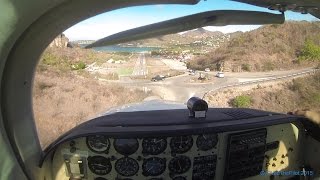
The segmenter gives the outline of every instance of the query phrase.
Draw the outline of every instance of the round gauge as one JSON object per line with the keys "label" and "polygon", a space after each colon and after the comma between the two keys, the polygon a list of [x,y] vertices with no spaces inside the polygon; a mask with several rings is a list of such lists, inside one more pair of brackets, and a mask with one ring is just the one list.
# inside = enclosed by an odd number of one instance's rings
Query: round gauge
{"label": "round gauge", "polygon": [[193,140],[192,136],[180,136],[176,137],[172,137],[171,141],[170,142],[171,151],[175,153],[184,153],[191,149],[191,148],[193,144]]}
{"label": "round gauge", "polygon": [[94,152],[99,153],[108,152],[108,151],[110,147],[110,143],[109,139],[105,136],[101,135],[95,135],[91,136],[88,136],[86,139],[86,141],[88,148]]}
{"label": "round gauge", "polygon": [[166,167],[166,160],[165,158],[154,157],[146,159],[145,159],[142,166],[144,176],[157,176],[161,174],[165,171]]}
{"label": "round gauge", "polygon": [[127,177],[135,175],[138,171],[139,169],[139,165],[136,160],[133,159],[128,157],[124,157],[116,161],[115,166],[116,171],[121,175]]}
{"label": "round gauge", "polygon": [[176,176],[178,177],[174,177],[173,180],[186,180],[186,178],[182,176]]}
{"label": "round gauge", "polygon": [[157,155],[161,153],[165,150],[167,146],[167,142],[165,138],[144,138],[142,142],[142,146],[143,150],[142,151],[144,154]]}
{"label": "round gauge", "polygon": [[111,166],[110,160],[102,156],[89,156],[88,159],[88,166],[91,171],[95,174],[100,175],[104,175],[109,174],[112,168],[112,164]]}
{"label": "round gauge", "polygon": [[197,138],[196,143],[199,150],[206,151],[211,149],[215,147],[218,141],[218,137],[217,134],[202,134],[204,135],[199,135]]}
{"label": "round gauge", "polygon": [[176,157],[171,160],[170,159],[169,166],[169,170],[174,173],[177,174],[181,174],[186,172],[190,169],[191,165],[191,160],[186,156],[178,156]]}
{"label": "round gauge", "polygon": [[115,139],[114,142],[114,147],[118,153],[122,154],[123,155],[130,155],[136,152],[139,147],[139,143],[137,139]]}

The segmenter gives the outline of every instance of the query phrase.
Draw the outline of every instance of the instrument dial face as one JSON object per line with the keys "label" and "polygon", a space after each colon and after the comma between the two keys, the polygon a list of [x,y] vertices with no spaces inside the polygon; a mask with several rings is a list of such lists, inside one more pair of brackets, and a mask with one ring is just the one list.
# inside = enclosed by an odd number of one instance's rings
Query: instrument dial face
{"label": "instrument dial face", "polygon": [[172,137],[171,141],[170,142],[171,151],[175,153],[184,153],[191,149],[191,148],[193,145],[193,140],[192,136],[179,136],[175,137]]}
{"label": "instrument dial face", "polygon": [[144,140],[143,138],[142,145],[143,151],[141,151],[145,154],[152,155],[157,155],[161,153],[165,150],[167,146],[167,142],[165,138],[145,138]]}
{"label": "instrument dial face", "polygon": [[117,152],[123,155],[130,155],[136,152],[139,147],[139,143],[137,139],[115,139],[114,142],[114,147]]}
{"label": "instrument dial face", "polygon": [[174,173],[177,174],[181,174],[186,172],[190,169],[191,165],[191,160],[186,156],[178,156],[176,157],[171,160],[170,159],[169,166],[169,170]]}
{"label": "instrument dial face", "polygon": [[166,160],[165,158],[154,157],[146,159],[145,159],[142,166],[144,176],[157,176],[161,174],[165,171],[166,167]]}
{"label": "instrument dial face", "polygon": [[101,135],[91,135],[93,136],[89,136],[86,138],[86,142],[89,149],[94,152],[99,153],[108,152],[108,151],[110,147],[110,143],[109,139],[105,136]]}
{"label": "instrument dial face", "polygon": [[138,171],[139,169],[139,165],[136,160],[133,159],[128,157],[124,157],[116,161],[115,166],[116,172],[123,176],[125,176],[127,177],[135,175]]}
{"label": "instrument dial face", "polygon": [[218,141],[218,137],[217,134],[202,134],[204,135],[199,135],[197,138],[196,143],[199,150],[205,151],[209,150],[213,148],[217,145]]}
{"label": "instrument dial face", "polygon": [[109,174],[112,168],[112,164],[111,166],[110,160],[102,156],[91,156],[89,157],[88,158],[88,166],[91,171],[95,174],[100,175],[104,175]]}

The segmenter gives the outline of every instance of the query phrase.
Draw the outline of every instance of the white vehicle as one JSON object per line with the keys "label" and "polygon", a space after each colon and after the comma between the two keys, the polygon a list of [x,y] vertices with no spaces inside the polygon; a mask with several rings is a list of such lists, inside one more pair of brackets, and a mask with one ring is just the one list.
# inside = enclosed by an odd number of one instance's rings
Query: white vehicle
{"label": "white vehicle", "polygon": [[205,68],[205,72],[210,72],[210,69],[209,68]]}
{"label": "white vehicle", "polygon": [[218,72],[216,75],[216,77],[220,78],[224,78],[225,77],[223,72]]}
{"label": "white vehicle", "polygon": [[189,76],[190,75],[194,76],[196,74],[195,70],[190,70]]}

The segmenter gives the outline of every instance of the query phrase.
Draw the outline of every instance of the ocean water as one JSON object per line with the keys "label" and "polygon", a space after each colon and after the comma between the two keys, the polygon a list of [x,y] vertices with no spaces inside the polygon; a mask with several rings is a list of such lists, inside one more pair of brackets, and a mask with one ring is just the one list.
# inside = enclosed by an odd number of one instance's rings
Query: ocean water
{"label": "ocean water", "polygon": [[160,48],[154,47],[141,47],[129,46],[127,47],[115,45],[113,46],[109,46],[97,47],[93,48],[94,50],[99,51],[116,52],[128,52],[132,53],[145,52],[149,52],[154,50],[158,50]]}

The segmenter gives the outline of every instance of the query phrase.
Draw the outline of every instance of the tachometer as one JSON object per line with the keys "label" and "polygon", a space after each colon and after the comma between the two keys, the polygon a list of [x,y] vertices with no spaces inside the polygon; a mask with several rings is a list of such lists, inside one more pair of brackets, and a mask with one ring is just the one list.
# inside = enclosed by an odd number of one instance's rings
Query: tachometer
{"label": "tachometer", "polygon": [[171,141],[170,142],[171,151],[175,153],[184,153],[191,149],[191,148],[193,145],[193,140],[192,136],[180,136],[176,137],[172,137]]}
{"label": "tachometer", "polygon": [[166,167],[166,160],[165,158],[153,157],[151,158],[145,159],[142,166],[143,174],[145,176],[157,176],[161,174],[165,171]]}
{"label": "tachometer", "polygon": [[139,165],[136,160],[133,159],[128,157],[124,157],[116,161],[115,166],[116,172],[123,176],[125,176],[127,177],[135,175],[138,171],[139,169]]}
{"label": "tachometer", "polygon": [[108,151],[110,147],[110,143],[109,139],[105,136],[101,135],[91,135],[93,136],[89,136],[86,138],[86,142],[89,149],[94,152],[99,153],[108,152]]}
{"label": "tachometer", "polygon": [[142,149],[143,147],[142,153],[150,155],[157,155],[161,153],[165,150],[167,146],[167,142],[165,138],[144,138],[142,142]]}
{"label": "tachometer", "polygon": [[114,142],[114,147],[118,153],[122,154],[123,155],[130,155],[136,152],[139,147],[139,143],[137,139],[115,139]]}
{"label": "tachometer", "polygon": [[171,160],[170,159],[169,165],[169,169],[172,173],[177,174],[181,174],[186,172],[190,169],[191,165],[191,160],[186,156],[178,156],[176,157]]}
{"label": "tachometer", "polygon": [[218,141],[218,137],[217,134],[202,134],[204,135],[199,135],[197,138],[196,143],[199,150],[206,151],[211,149],[215,147]]}
{"label": "tachometer", "polygon": [[112,168],[112,164],[111,166],[110,160],[102,156],[89,156],[88,159],[88,166],[91,171],[95,174],[100,175],[104,175],[109,174]]}

